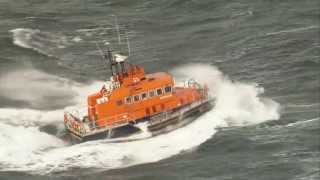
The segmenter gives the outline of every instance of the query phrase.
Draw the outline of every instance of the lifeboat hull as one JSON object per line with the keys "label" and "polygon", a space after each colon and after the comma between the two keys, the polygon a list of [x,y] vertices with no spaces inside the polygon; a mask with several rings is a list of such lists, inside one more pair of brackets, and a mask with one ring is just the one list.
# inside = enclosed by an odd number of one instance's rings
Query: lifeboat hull
{"label": "lifeboat hull", "polygon": [[87,141],[102,139],[108,139],[108,142],[112,143],[133,141],[138,140],[144,139],[156,136],[162,134],[164,134],[187,125],[195,120],[200,116],[214,107],[214,100],[206,100],[192,103],[188,105],[183,106],[170,111],[164,112],[153,116],[147,117],[140,119],[138,124],[146,123],[148,132],[151,135],[146,137],[132,138],[128,138],[131,136],[137,134],[142,133],[142,131],[137,124],[129,124],[119,127],[109,129],[85,136],[81,136],[75,133],[68,128],[66,128],[68,131],[67,135],[69,134],[72,136],[66,136],[67,140],[73,143],[79,143]]}
{"label": "lifeboat hull", "polygon": [[192,122],[197,118],[206,112],[212,109],[213,107],[213,102],[208,101],[197,104],[193,104],[182,107],[172,112],[169,112],[169,115],[163,115],[169,117],[167,118],[159,118],[159,120],[153,120],[155,121],[154,123],[152,119],[149,124],[148,129],[152,134],[153,136],[169,132],[178,128],[180,128]]}

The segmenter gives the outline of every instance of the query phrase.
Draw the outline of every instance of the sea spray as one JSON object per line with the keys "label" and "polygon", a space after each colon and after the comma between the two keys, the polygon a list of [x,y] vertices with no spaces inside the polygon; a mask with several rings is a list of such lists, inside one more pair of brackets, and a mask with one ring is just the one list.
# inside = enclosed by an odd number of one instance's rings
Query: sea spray
{"label": "sea spray", "polygon": [[0,77],[0,85],[1,96],[11,100],[20,102],[26,106],[26,107],[30,106],[32,108],[41,109],[56,107],[61,106],[72,103],[73,97],[77,96],[76,92],[70,87],[78,86],[78,84],[67,79],[52,75],[46,73],[32,68],[27,68],[25,69],[19,69],[5,74]]}
{"label": "sea spray", "polygon": [[102,81],[96,81],[89,84],[78,83],[68,79],[61,77],[45,73],[45,72],[31,68],[27,68],[25,69],[19,69],[5,74],[0,77],[0,88],[1,96],[14,101],[18,101],[25,104],[25,108],[38,109],[60,109],[69,104],[85,106],[86,104],[86,97],[91,93],[98,91],[102,86]]}
{"label": "sea spray", "polygon": [[[0,168],[1,171],[11,170],[20,171],[29,171],[42,174],[59,171],[65,171],[70,168],[87,168],[110,169],[121,168],[144,163],[155,162],[194,148],[211,138],[215,133],[217,127],[224,127],[232,125],[242,125],[259,123],[267,120],[279,118],[279,104],[272,100],[267,98],[261,98],[264,89],[254,84],[238,82],[233,82],[215,67],[206,65],[196,64],[181,67],[171,71],[179,79],[194,78],[202,83],[207,83],[210,89],[210,93],[216,100],[216,107],[212,110],[204,114],[191,124],[171,132],[151,138],[131,142],[109,143],[108,140],[100,140],[83,143],[71,146],[62,143],[59,138],[49,135],[39,131],[37,126],[33,127],[22,127],[26,122],[22,120],[20,125],[14,113],[19,111],[19,109],[0,109],[3,113],[11,111],[5,118],[0,115],[0,131],[5,132],[1,134],[0,144],[3,148],[7,148],[4,144],[10,139],[11,146],[9,148],[18,149],[13,156],[9,154],[10,149],[2,149],[0,164],[8,164]],[[97,91],[101,88],[101,82],[95,82],[89,85],[75,85],[71,88],[78,94],[74,98],[78,105],[84,105],[87,94]],[[55,118],[51,122],[62,123],[62,109],[51,112],[39,111],[31,112],[34,110],[30,109],[28,110],[21,110],[20,116],[27,116],[33,113],[38,114],[39,120],[36,115],[32,121],[36,123],[45,123],[47,118],[49,118],[61,115],[61,119]],[[28,151],[24,151],[20,148],[24,132],[28,135]],[[12,120],[15,126],[8,124]],[[19,127],[21,130],[14,130]]]}
{"label": "sea spray", "polygon": [[201,64],[190,64],[178,68],[172,71],[178,79],[193,78],[197,81],[203,84],[207,84],[210,89],[210,95],[216,99],[215,110],[231,125],[240,125],[258,123],[262,122],[266,120],[275,119],[279,119],[279,113],[280,105],[276,102],[271,99],[260,97],[264,92],[264,88],[259,86],[254,83],[247,83],[232,81],[225,75],[215,67],[207,65]]}

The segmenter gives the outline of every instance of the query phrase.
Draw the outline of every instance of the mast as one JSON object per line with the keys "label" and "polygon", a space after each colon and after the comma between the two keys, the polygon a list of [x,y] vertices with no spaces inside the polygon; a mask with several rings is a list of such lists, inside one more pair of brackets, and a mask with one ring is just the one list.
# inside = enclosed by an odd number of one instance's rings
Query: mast
{"label": "mast", "polygon": [[[102,60],[108,61],[109,57],[109,55],[107,56],[100,47],[98,43],[96,41],[95,43],[97,48],[102,58]],[[112,65],[111,67],[112,77],[114,73],[113,72]],[[109,61],[111,64],[110,60]]]}
{"label": "mast", "polygon": [[114,23],[116,29],[118,40],[118,45],[119,51],[121,54],[121,42],[120,29],[118,23],[117,16],[116,15],[112,15],[114,16],[114,21],[115,25]]}
{"label": "mast", "polygon": [[107,52],[105,55],[105,58],[108,59],[110,65],[111,73],[112,71],[112,75],[115,79],[116,73],[117,75],[117,70],[115,66],[116,66],[116,64],[113,58],[112,51],[110,47],[108,45]]}
{"label": "mast", "polygon": [[[117,70],[117,74],[121,75],[122,76],[127,76],[127,71],[125,66],[125,62],[127,59],[127,57],[121,55],[122,51],[121,40],[120,28],[118,22],[117,16],[116,15],[112,15],[114,16],[114,24],[117,34],[118,40],[119,54],[116,54],[114,58],[116,59],[114,59],[117,64],[116,66]],[[127,38],[127,44],[128,42],[128,36]],[[130,55],[130,50],[128,50],[129,52]],[[130,47],[129,44],[128,47]]]}
{"label": "mast", "polygon": [[[111,74],[114,80],[118,81],[122,81],[122,78],[128,76],[128,74],[125,61],[127,60],[128,56],[125,56],[121,54],[121,40],[120,29],[118,23],[117,16],[113,15],[115,24],[114,25],[117,33],[118,45],[119,49],[119,53],[113,55],[112,50],[109,44],[109,43],[104,45],[107,45],[107,50],[105,51],[102,50],[97,42],[96,43],[97,48],[103,60],[107,61],[109,63],[109,67],[111,71]],[[127,45],[128,49],[128,53],[130,56],[130,48],[128,34],[126,32]]]}
{"label": "mast", "polygon": [[129,37],[127,32],[125,32],[126,36],[127,47],[128,51],[128,57],[131,55],[131,51],[130,46]]}

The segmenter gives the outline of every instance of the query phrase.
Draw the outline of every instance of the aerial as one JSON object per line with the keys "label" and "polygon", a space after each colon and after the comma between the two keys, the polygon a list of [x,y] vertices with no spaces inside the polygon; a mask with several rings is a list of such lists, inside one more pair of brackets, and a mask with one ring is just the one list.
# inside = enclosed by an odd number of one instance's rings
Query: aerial
{"label": "aerial", "polygon": [[81,180],[85,179],[100,180],[210,180],[320,180],[320,2],[316,0],[294,0],[288,1],[256,0],[162,0],[70,0],[66,1],[38,0],[17,1],[13,0],[0,0],[0,179],[47,180]]}

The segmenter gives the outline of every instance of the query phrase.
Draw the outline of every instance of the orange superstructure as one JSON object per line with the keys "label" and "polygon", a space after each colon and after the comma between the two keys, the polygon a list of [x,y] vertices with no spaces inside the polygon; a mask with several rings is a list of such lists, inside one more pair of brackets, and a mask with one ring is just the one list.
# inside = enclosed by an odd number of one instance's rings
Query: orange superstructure
{"label": "orange superstructure", "polygon": [[[169,116],[177,117],[177,111],[189,105],[196,104],[195,108],[207,101],[207,88],[201,86],[193,81],[189,81],[188,84],[182,87],[176,87],[173,76],[164,72],[159,72],[147,75],[142,67],[125,63],[125,57],[118,55],[113,56],[110,49],[104,57],[110,61],[110,66],[112,74],[110,80],[105,82],[101,89],[97,92],[88,96],[87,101],[88,114],[82,118],[78,118],[70,113],[65,113],[65,122],[67,129],[78,136],[94,134],[124,126],[138,123],[144,121],[151,121],[156,115],[170,112]],[[167,118],[168,122],[171,119]]]}
{"label": "orange superstructure", "polygon": [[[143,69],[137,66],[133,66],[128,70],[130,71],[129,76],[123,78],[123,83],[120,83],[120,87],[112,90],[112,93],[108,93],[104,86],[101,91],[88,97],[88,108],[89,120],[96,121],[97,126],[112,126],[116,124],[134,122],[145,117],[176,108],[183,105],[199,100],[203,96],[194,88],[183,89],[181,88],[174,88],[174,81],[171,75],[164,72],[145,75]],[[137,72],[138,76],[136,76],[135,71]]]}

